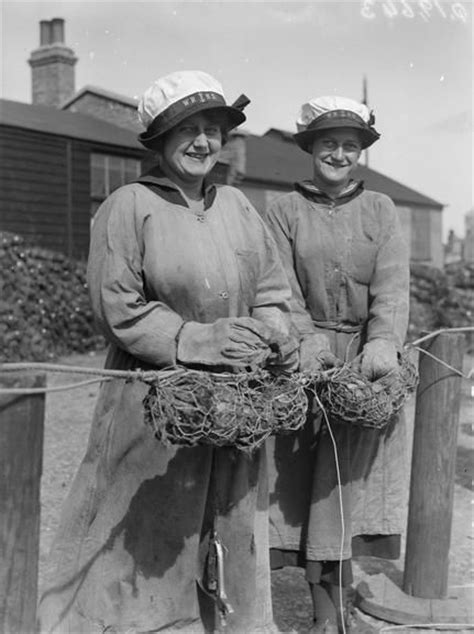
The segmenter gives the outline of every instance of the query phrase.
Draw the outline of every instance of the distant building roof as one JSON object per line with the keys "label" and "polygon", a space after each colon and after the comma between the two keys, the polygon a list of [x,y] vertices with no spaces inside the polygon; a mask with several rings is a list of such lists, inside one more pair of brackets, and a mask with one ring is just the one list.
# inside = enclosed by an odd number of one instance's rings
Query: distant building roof
{"label": "distant building roof", "polygon": [[136,109],[138,104],[138,99],[133,98],[94,86],[86,85],[78,91],[70,98],[60,105],[62,109],[66,109],[86,94],[90,94],[98,96],[108,100],[117,102]]}
{"label": "distant building roof", "polygon": [[88,115],[60,110],[47,106],[28,104],[10,100],[0,99],[0,125],[10,126],[72,138],[110,145],[145,151],[137,139],[135,134],[129,130]]}
{"label": "distant building roof", "polygon": [[[292,133],[272,127],[263,137],[252,135],[247,137],[246,174],[246,179],[289,185],[306,178],[310,178],[312,174],[311,162],[308,155],[301,151],[294,143]],[[360,164],[355,173],[355,177],[363,180],[367,189],[384,192],[392,198],[397,204],[416,205],[442,210],[444,205],[378,172]]]}

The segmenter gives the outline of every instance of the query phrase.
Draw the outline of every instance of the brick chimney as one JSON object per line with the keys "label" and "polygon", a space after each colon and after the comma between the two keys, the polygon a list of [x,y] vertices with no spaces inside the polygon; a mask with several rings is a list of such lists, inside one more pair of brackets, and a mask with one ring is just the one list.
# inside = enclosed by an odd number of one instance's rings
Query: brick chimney
{"label": "brick chimney", "polygon": [[73,51],[64,45],[64,19],[54,17],[51,21],[45,20],[40,21],[40,47],[33,51],[28,61],[32,69],[32,103],[51,106],[59,108],[65,101],[75,94],[75,71],[74,67],[77,61]]}

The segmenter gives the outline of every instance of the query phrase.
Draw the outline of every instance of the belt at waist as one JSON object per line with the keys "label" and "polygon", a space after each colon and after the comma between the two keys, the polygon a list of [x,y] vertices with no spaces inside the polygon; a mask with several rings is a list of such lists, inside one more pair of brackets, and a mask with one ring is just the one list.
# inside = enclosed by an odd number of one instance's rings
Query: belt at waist
{"label": "belt at waist", "polygon": [[313,320],[313,323],[316,327],[325,329],[332,330],[339,332],[352,333],[357,333],[361,332],[364,328],[366,324],[352,324],[348,322],[340,322],[333,320],[324,321],[320,320]]}

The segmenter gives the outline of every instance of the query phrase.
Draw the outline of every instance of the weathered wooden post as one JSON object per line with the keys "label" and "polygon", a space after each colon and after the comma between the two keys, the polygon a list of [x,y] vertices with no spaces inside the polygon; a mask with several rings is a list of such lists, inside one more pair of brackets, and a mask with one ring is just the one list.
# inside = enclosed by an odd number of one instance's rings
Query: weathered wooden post
{"label": "weathered wooden post", "polygon": [[[40,485],[42,466],[45,394],[20,395],[16,394],[1,394],[0,399],[0,634],[31,634],[35,631],[40,521]],[[45,374],[0,375],[0,388],[22,388],[43,387],[46,383]]]}
{"label": "weathered wooden post", "polygon": [[461,398],[462,379],[458,372],[462,370],[463,348],[463,335],[452,332],[445,332],[419,343],[428,354],[420,352],[419,366],[420,382],[417,390],[406,550],[403,589],[383,573],[371,576],[357,586],[359,606],[364,612],[381,619],[400,624],[423,624],[428,627],[430,623],[467,624],[474,622],[471,589],[458,587],[447,594],[448,564],[452,519],[457,440]]}
{"label": "weathered wooden post", "polygon": [[[426,354],[420,352],[419,370],[420,378],[417,394],[416,405],[406,551],[403,589],[407,594],[422,598],[437,599],[445,598],[447,593],[448,563],[451,533],[456,455],[460,408],[462,377]],[[421,347],[457,370],[462,372],[463,348],[463,335],[456,333],[443,333],[422,343]]]}

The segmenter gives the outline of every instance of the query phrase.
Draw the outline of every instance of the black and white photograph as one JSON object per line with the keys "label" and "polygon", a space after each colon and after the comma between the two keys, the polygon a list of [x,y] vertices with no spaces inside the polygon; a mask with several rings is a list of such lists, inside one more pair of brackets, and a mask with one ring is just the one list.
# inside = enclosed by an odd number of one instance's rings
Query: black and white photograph
{"label": "black and white photograph", "polygon": [[429,634],[474,632],[474,361],[473,6],[471,0],[155,1],[0,1],[1,46],[0,129],[0,634]]}

